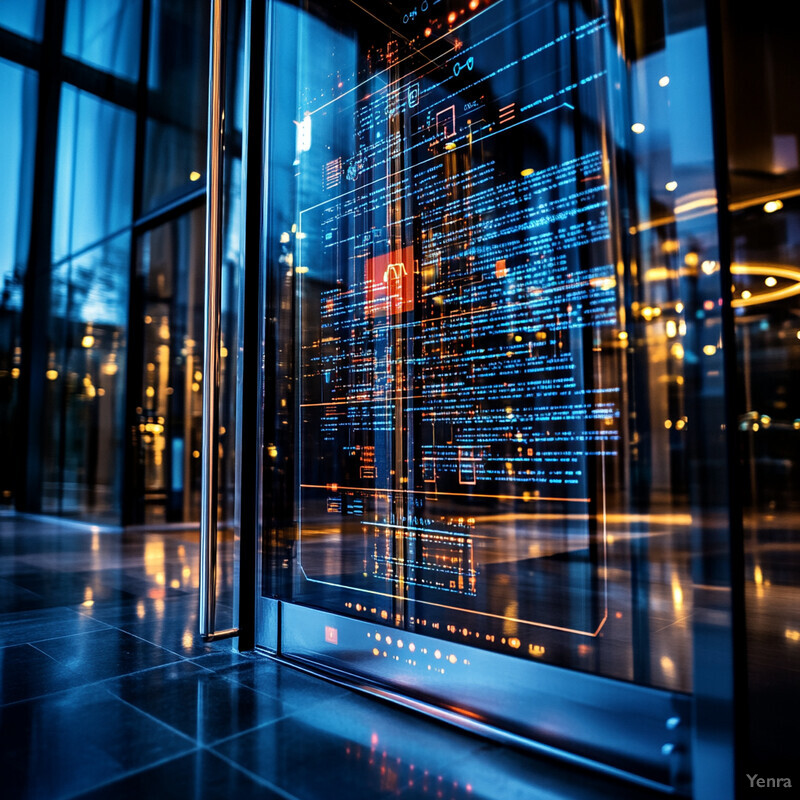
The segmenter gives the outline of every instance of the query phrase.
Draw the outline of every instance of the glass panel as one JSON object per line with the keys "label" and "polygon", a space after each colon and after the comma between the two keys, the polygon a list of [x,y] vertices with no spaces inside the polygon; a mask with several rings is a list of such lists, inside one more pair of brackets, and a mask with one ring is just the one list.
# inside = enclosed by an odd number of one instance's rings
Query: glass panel
{"label": "glass panel", "polygon": [[[710,575],[692,574],[693,559],[705,553],[704,530],[724,530],[725,505],[720,281],[705,27],[699,13],[634,10],[636,35],[628,42],[603,3],[523,2],[427,3],[403,14],[390,5],[344,2],[273,5],[272,82],[269,97],[266,453],[264,594],[371,622],[381,637],[389,627],[503,654],[681,691],[692,690],[694,583],[714,583]],[[410,657],[363,640],[364,658],[395,657],[406,688],[450,668],[437,657]]]}
{"label": "glass panel", "polygon": [[45,412],[43,509],[65,515],[78,515],[87,519],[120,523],[122,480],[121,464],[124,441],[125,364],[130,254],[130,234],[126,232],[91,250],[55,266],[52,273],[48,360],[45,385]]}
{"label": "glass panel", "polygon": [[141,30],[142,0],[68,0],[66,14],[64,40],[64,54],[76,58],[100,69],[122,77],[134,80],[138,77]]}
{"label": "glass panel", "polygon": [[138,271],[144,290],[142,305],[144,327],[141,402],[138,408],[139,486],[145,504],[143,522],[188,521],[198,519],[200,494],[202,415],[203,270],[204,246],[204,210],[199,208],[142,236],[138,249]]}
{"label": "glass panel", "polygon": [[4,0],[0,0],[0,26],[26,37],[38,40],[42,37],[44,10],[44,0]]}
{"label": "glass panel", "polygon": [[131,223],[133,190],[133,169],[135,138],[135,114],[66,84],[62,90],[57,158],[53,239],[53,260],[57,261],[120,231]]}
{"label": "glass panel", "polygon": [[739,367],[737,397],[740,477],[745,549],[750,708],[747,773],[775,776],[789,774],[796,759],[794,743],[800,739],[800,698],[797,691],[797,655],[800,644],[800,567],[797,518],[800,511],[800,310],[800,112],[797,103],[794,77],[800,68],[800,55],[782,9],[770,6],[759,17],[759,26],[753,27],[751,14],[734,3],[728,3],[725,55],[728,118],[733,300]]}
{"label": "glass panel", "polygon": [[[21,320],[24,277],[27,263],[30,235],[34,149],[34,137],[24,133],[35,129],[38,79],[35,73],[0,59],[0,107],[4,108],[5,120],[0,129],[0,183],[5,189],[0,195],[0,441],[11,443],[15,437],[14,425],[21,364]],[[3,458],[0,464],[0,504],[10,503],[15,480],[15,458]]]}
{"label": "glass panel", "polygon": [[49,342],[45,386],[43,510],[119,523],[121,508],[121,456],[124,440],[124,386],[130,258],[130,235],[135,127],[134,114],[66,84],[62,89],[54,199],[53,260],[48,328]]}
{"label": "glass panel", "polygon": [[208,40],[209,12],[207,0],[196,2],[192,0],[155,0],[152,4],[148,81],[149,93],[146,140],[143,213],[197,188],[205,170],[206,148],[208,74]]}

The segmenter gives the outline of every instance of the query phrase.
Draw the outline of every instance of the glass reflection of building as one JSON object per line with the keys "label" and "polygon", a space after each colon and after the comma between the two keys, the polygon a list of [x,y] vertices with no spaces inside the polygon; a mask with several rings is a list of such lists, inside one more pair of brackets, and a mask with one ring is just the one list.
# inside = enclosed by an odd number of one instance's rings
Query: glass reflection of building
{"label": "glass reflection of building", "polygon": [[[100,3],[89,0],[3,4],[0,23],[4,107],[11,110],[3,127],[4,196],[2,242],[2,326],[0,335],[3,443],[2,490],[4,502],[25,509],[114,524],[192,521],[198,517],[202,355],[202,289],[208,33],[208,4],[167,0]],[[237,348],[229,346],[224,360],[222,458],[227,482],[225,514],[232,513],[231,384],[228,378]],[[232,345],[236,330],[231,312],[236,296],[238,235],[233,235],[226,250],[225,338]],[[226,186],[230,197],[238,191],[241,116],[233,119],[227,151]],[[240,5],[231,3],[229,29],[235,54],[241,34]],[[239,60],[233,55],[229,75],[232,93],[240,86]],[[231,202],[226,224],[232,232],[238,226],[237,203]]]}
{"label": "glass reflection of building", "polygon": [[[712,558],[705,576],[691,575],[687,553],[697,546],[691,510],[715,508],[717,522],[730,512],[734,564],[744,565],[748,645],[754,752],[760,753],[758,726],[772,724],[781,706],[787,735],[797,731],[796,698],[774,698],[770,675],[791,672],[800,626],[790,590],[797,586],[798,443],[800,439],[799,107],[789,100],[797,70],[795,46],[778,10],[760,8],[761,28],[735,3],[724,3],[724,21],[706,18],[700,4],[651,3],[646,23],[619,42],[630,91],[624,115],[634,124],[613,142],[637,180],[608,187],[631,217],[613,220],[626,243],[613,242],[632,268],[614,285],[620,316],[603,341],[603,369],[625,376],[618,444],[624,454],[609,477],[609,509],[628,539],[617,546],[636,581],[629,610],[639,645],[622,668],[604,665],[602,652],[573,653],[563,664],[679,691],[692,690],[691,583],[715,583]],[[32,0],[0,5],[0,97],[6,113],[0,134],[0,480],[3,506],[116,524],[192,522],[198,518],[202,359],[202,318],[208,3],[189,0]],[[315,120],[311,137],[328,141],[336,157],[310,165],[296,182],[295,162],[304,155],[302,124],[274,128],[272,139],[272,190],[288,201],[269,206],[267,253],[271,298],[281,300],[267,333],[267,362],[277,393],[264,399],[275,433],[263,443],[271,460],[294,446],[291,408],[281,401],[292,396],[292,302],[297,278],[315,244],[295,214],[323,199],[319,181],[347,180],[347,144],[355,133],[347,124]],[[221,441],[223,519],[233,515],[238,337],[236,313],[241,277],[239,219],[242,115],[233,113],[226,141],[226,240],[223,283]],[[356,69],[357,43],[348,25],[326,16],[316,4],[272,3],[285,36],[275,47],[293,68],[273,87],[272,107],[296,109],[301,90],[292,80],[322,84],[336,69]],[[228,96],[242,100],[242,3],[229,2]],[[337,282],[308,271],[302,316],[320,312],[322,294]],[[294,51],[301,35],[330,45],[336,59]],[[721,425],[734,418],[737,434],[726,439],[737,470],[728,484]],[[273,552],[276,581],[294,543],[278,535]],[[765,638],[761,623],[782,619],[783,638]],[[696,86],[699,62],[711,64],[709,85]],[[664,522],[658,531],[639,521],[654,513]],[[655,613],[638,613],[637,592]],[[698,441],[706,450],[698,473]],[[559,653],[549,639],[541,652]],[[713,108],[695,105],[702,94]],[[771,653],[768,669],[758,654]]]}

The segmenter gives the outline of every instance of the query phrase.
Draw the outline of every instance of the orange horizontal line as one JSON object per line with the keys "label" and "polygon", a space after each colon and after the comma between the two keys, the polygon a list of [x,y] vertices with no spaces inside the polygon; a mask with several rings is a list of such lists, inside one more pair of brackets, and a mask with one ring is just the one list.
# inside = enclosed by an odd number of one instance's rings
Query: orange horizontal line
{"label": "orange horizontal line", "polygon": [[[393,493],[437,495],[460,497],[471,497],[497,499],[523,500],[527,502],[536,501],[548,501],[582,503],[589,503],[591,498],[537,497],[532,496],[526,499],[518,495],[500,495],[469,493],[445,492],[434,490],[379,489],[371,489],[367,488],[337,485],[337,491],[342,490],[362,492],[370,492],[374,494]],[[322,485],[300,484],[301,488],[329,489],[329,485]]]}
{"label": "orange horizontal line", "polygon": [[390,401],[394,402],[412,399],[425,399],[425,396],[417,396],[397,395],[393,397],[380,396],[361,400],[350,400],[334,401],[315,403],[301,403],[300,408],[336,405],[347,405],[361,403],[368,403],[385,402]]}

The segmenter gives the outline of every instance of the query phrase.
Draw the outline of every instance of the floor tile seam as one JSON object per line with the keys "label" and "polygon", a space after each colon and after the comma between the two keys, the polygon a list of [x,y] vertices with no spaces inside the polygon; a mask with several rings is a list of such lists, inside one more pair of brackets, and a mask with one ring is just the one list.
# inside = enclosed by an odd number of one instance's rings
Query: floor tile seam
{"label": "floor tile seam", "polygon": [[169,763],[174,760],[180,759],[202,749],[196,746],[185,751],[147,764],[141,767],[127,771],[107,780],[103,781],[88,788],[84,788],[75,794],[64,795],[60,800],[75,800],[86,795],[113,785],[118,782],[146,771]]}
{"label": "floor tile seam", "polygon": [[179,736],[179,737],[192,743],[194,750],[202,745],[197,738],[193,738],[154,716],[150,713],[142,709],[125,699],[113,693],[110,689],[103,687],[108,694],[142,715],[154,722]]}
{"label": "floor tile seam", "polygon": [[[39,612],[43,612],[66,611],[79,616],[86,616],[69,605],[56,605],[38,609],[32,609],[25,611],[12,611],[0,613],[0,617],[7,616],[18,616],[26,614],[35,614]],[[0,620],[0,625],[12,622],[14,620]]]}
{"label": "floor tile seam", "polygon": [[215,749],[219,742],[212,747],[210,746],[204,748],[231,766],[249,777],[260,785],[264,786],[287,800],[298,800],[297,796],[292,794],[285,789],[271,782],[240,764],[224,754]]}
{"label": "floor tile seam", "polygon": [[[176,658],[185,661],[189,661],[190,657],[182,654],[170,648],[166,647],[162,644],[153,641],[123,628],[117,628],[121,632],[139,639],[144,642],[157,647],[172,655],[176,656]],[[207,655],[208,653],[203,654]]]}
{"label": "floor tile seam", "polygon": [[[281,691],[274,693],[261,689],[255,687],[241,680],[237,680],[227,676],[221,672],[217,672],[218,675],[226,680],[239,686],[250,689],[261,696],[280,702],[292,710],[287,716],[292,716],[297,713],[306,710],[311,703],[304,703],[300,705],[296,705],[281,696]],[[352,694],[345,689],[341,694],[334,694],[329,697],[313,701],[315,705],[319,705],[326,704],[335,700],[346,698]]]}
{"label": "floor tile seam", "polygon": [[[179,660],[187,660],[187,657],[179,653],[149,639],[113,624],[109,623],[99,623],[105,626],[105,629],[113,629],[137,639],[141,641],[173,655]],[[89,631],[67,635],[70,636],[76,636],[99,632],[100,631]],[[50,641],[51,639],[37,640],[37,642],[46,641]],[[87,616],[87,618],[100,622],[99,620]],[[55,638],[68,638],[66,637],[52,637]]]}
{"label": "floor tile seam", "polygon": [[[25,698],[0,705],[0,708],[10,708],[24,703],[47,698],[54,698],[60,695],[89,688],[100,688],[108,692],[111,697],[117,697],[101,684],[113,679],[107,678],[96,680],[88,680],[75,686],[67,687],[33,697]],[[55,662],[60,666],[69,669],[78,677],[82,677],[80,674],[60,662]],[[55,661],[49,654],[45,653],[37,648],[36,649],[40,652]]]}
{"label": "floor tile seam", "polygon": [[[116,699],[122,699],[106,685],[121,679],[138,675],[175,665],[178,661],[143,668],[132,672],[95,679],[97,680],[87,679],[78,685],[64,688],[32,697],[13,701],[0,705],[0,707],[4,708],[35,700],[58,695],[68,692],[88,688],[100,688],[104,690],[112,697]],[[59,661],[49,654],[30,643],[24,643],[29,645],[42,654],[46,656],[59,666],[68,670],[78,678],[84,678],[81,673]]]}
{"label": "floor tile seam", "polygon": [[185,660],[186,657],[164,646],[133,632],[117,626],[113,626],[122,633],[124,633],[137,639],[174,655],[179,659]]}
{"label": "floor tile seam", "polygon": [[40,638],[36,638],[19,643],[21,644],[26,643],[28,644],[41,643],[49,641],[53,641],[59,639],[64,639],[87,634],[88,633],[98,632],[101,630],[105,630],[114,627],[107,623],[103,623],[96,620],[93,620],[104,627],[88,631],[80,631],[76,633],[66,634],[59,636],[55,636]]}
{"label": "floor tile seam", "polygon": [[91,685],[102,683],[110,683],[114,681],[141,675],[174,666],[180,663],[185,663],[185,658],[177,661],[173,661],[146,667],[133,671],[110,676],[94,681]]}
{"label": "floor tile seam", "polygon": [[214,742],[205,744],[206,747],[212,748],[228,742],[240,736],[243,736],[266,728],[281,722],[295,717],[297,713],[304,709],[294,709],[288,713],[284,713],[267,721],[234,733],[216,740]]}

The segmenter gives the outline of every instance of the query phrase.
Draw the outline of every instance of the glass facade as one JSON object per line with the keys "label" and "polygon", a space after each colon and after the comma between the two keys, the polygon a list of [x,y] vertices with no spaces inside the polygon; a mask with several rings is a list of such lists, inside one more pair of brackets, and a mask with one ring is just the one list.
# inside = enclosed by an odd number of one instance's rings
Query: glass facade
{"label": "glass facade", "polygon": [[13,2],[5,0],[0,5],[0,27],[4,28],[27,38],[40,40],[42,35],[45,0],[31,0],[27,2]]}
{"label": "glass facade", "polygon": [[[6,122],[0,129],[0,181],[7,189],[0,197],[0,438],[7,448],[14,439],[22,356],[21,318],[30,239],[34,158],[32,137],[27,133],[36,128],[37,78],[36,72],[0,59],[0,93],[6,113]],[[12,458],[3,458],[0,472],[0,503],[7,504],[13,499],[16,470]]]}
{"label": "glass facade", "polygon": [[[725,24],[725,74],[730,192],[729,213],[733,308],[737,355],[736,391],[734,396],[737,430],[738,483],[745,562],[748,669],[751,720],[748,743],[753,765],[764,772],[780,769],[784,750],[766,731],[777,729],[781,738],[795,742],[800,736],[800,700],[797,692],[784,689],[797,682],[797,648],[800,641],[800,609],[795,596],[800,577],[797,516],[800,506],[800,289],[800,163],[798,153],[800,110],[790,99],[798,69],[796,45],[786,26],[785,5],[767,8],[757,31],[747,15],[731,4]],[[746,51],[747,59],[736,57]]]}
{"label": "glass facade", "polygon": [[[3,503],[28,511],[41,511],[115,525],[193,522],[198,519],[202,315],[209,3],[162,0],[108,3],[89,0],[0,5],[0,69],[4,106],[9,112],[0,143],[4,198],[0,238],[1,323],[0,330],[1,437],[13,456],[4,460],[0,477]],[[226,244],[224,337],[230,356],[223,362],[235,371],[236,360],[240,207],[238,203],[242,113],[234,115],[226,143]],[[223,379],[221,457],[224,467],[221,506],[228,525],[233,515],[235,382],[227,368]],[[229,3],[230,96],[242,95],[242,3]],[[35,40],[20,50],[19,37]]]}

